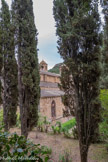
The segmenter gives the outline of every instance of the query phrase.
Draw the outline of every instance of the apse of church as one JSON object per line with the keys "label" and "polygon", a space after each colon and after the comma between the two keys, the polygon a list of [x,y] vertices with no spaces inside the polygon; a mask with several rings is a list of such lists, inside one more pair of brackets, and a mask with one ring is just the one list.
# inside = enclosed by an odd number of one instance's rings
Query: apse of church
{"label": "apse of church", "polygon": [[41,96],[40,101],[39,110],[42,116],[46,116],[50,121],[55,120],[63,117],[63,112],[64,106],[62,102],[62,98],[61,98],[64,94],[64,92],[59,89],[58,84],[59,82],[60,84],[60,74],[56,74],[54,73],[48,72],[48,65],[44,60],[42,61],[41,62],[39,66],[40,68],[40,80]]}

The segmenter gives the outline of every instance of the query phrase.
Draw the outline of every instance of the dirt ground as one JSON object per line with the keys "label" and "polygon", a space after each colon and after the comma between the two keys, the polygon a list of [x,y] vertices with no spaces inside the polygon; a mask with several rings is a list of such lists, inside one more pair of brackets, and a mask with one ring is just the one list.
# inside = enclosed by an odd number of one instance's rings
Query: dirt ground
{"label": "dirt ground", "polygon": [[[70,139],[65,138],[63,135],[54,135],[50,133],[51,134],[46,133],[42,133],[35,130],[34,130],[30,132],[28,137],[33,143],[38,144],[45,145],[52,149],[52,153],[50,162],[63,162],[61,161],[60,161],[60,157],[62,157],[65,153],[70,154],[67,156],[69,156],[72,162],[80,162],[80,158],[79,147],[78,140]],[[88,162],[108,162],[108,154],[105,149],[105,146],[102,144],[92,144],[89,150],[88,158]],[[19,134],[20,134],[20,129],[14,128],[10,130],[11,133],[15,132]]]}

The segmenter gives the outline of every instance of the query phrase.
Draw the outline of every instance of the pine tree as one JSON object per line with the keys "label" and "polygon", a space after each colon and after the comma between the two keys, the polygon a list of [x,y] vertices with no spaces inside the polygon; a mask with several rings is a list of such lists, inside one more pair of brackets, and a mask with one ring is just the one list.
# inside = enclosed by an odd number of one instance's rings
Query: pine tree
{"label": "pine tree", "polygon": [[9,130],[8,129],[16,124],[16,120],[17,116],[16,117],[17,105],[18,98],[17,81],[17,65],[15,57],[14,42],[14,35],[13,28],[11,22],[11,18],[9,8],[5,0],[2,0],[1,19],[2,37],[2,46],[3,64],[3,73],[4,91],[3,103],[4,113],[4,118],[5,130]]}
{"label": "pine tree", "polygon": [[80,153],[81,157],[81,162],[87,162],[87,158],[88,150],[94,136],[95,132],[98,127],[98,124],[100,120],[100,103],[98,98],[99,94],[99,89],[100,67],[100,55],[101,37],[99,33],[100,31],[100,22],[98,10],[98,0],[81,0],[83,1],[75,0],[54,0],[54,6],[53,10],[56,23],[58,39],[58,46],[59,52],[62,57],[66,63],[67,67],[70,69],[70,73],[73,77],[75,87],[76,95],[76,105],[75,114],[77,122],[79,138]]}
{"label": "pine tree", "polygon": [[104,88],[108,89],[108,1],[104,0],[102,0],[102,4],[101,2],[103,8],[103,12],[105,21],[104,29],[103,42],[103,47],[102,51],[103,57],[103,71],[102,76],[101,87]]}
{"label": "pine tree", "polygon": [[21,125],[21,133],[27,137],[27,132],[35,126],[36,126],[38,119],[38,107],[40,95],[40,91],[39,82],[40,82],[39,71],[37,53],[37,32],[34,21],[33,6],[32,0],[18,0],[20,1],[14,0],[12,5],[13,13],[13,20],[16,27],[16,33],[15,31],[16,38],[16,42],[18,49],[18,72],[19,84],[18,82],[19,88],[19,99],[20,105]]}

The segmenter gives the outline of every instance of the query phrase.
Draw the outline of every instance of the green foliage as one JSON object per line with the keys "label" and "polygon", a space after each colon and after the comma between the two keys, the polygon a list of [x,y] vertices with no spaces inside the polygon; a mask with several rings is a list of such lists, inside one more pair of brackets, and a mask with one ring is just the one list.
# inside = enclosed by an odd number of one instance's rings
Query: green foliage
{"label": "green foliage", "polygon": [[4,102],[3,107],[4,105],[4,120],[5,128],[7,131],[10,127],[15,126],[16,122],[16,114],[18,98],[18,82],[17,69],[17,65],[15,57],[15,53],[14,36],[14,32],[13,25],[11,19],[11,15],[9,9],[9,7],[6,1],[4,0],[2,0],[1,17],[0,22],[1,20],[2,32],[2,38],[1,36],[2,41],[1,46],[2,44],[2,49],[3,65],[2,70],[3,68],[2,77],[4,85],[4,91],[3,95]]}
{"label": "green foliage", "polygon": [[56,64],[52,69],[48,70],[48,71],[53,73],[60,74],[60,70],[59,69],[62,64],[63,63],[58,63],[60,64]]}
{"label": "green foliage", "polygon": [[59,122],[56,122],[56,124],[58,128],[58,133],[60,134],[62,131],[62,126],[61,122],[57,121]]}
{"label": "green foliage", "polygon": [[59,156],[59,162],[72,162],[72,158],[70,157],[71,153],[67,151],[65,151],[64,154]]}
{"label": "green foliage", "polygon": [[106,0],[102,0],[101,3],[103,10],[104,18],[105,22],[104,26],[103,41],[102,56],[102,63],[103,71],[101,81],[101,88],[103,88],[108,89],[108,72],[107,74],[108,70],[108,2]]}
{"label": "green foliage", "polygon": [[65,137],[67,138],[71,138],[78,139],[78,131],[76,126],[75,126],[71,129],[63,128],[62,131]]}
{"label": "green foliage", "polygon": [[44,127],[43,129],[44,126],[42,125],[44,125],[42,121],[38,121],[38,123],[37,127],[40,132],[44,132]]}
{"label": "green foliage", "polygon": [[[17,118],[16,123],[16,127],[21,128],[20,113],[17,112]],[[0,127],[3,123],[3,108],[1,108],[0,111]]]}
{"label": "green foliage", "polygon": [[3,123],[3,109],[0,109],[0,127]]}
{"label": "green foliage", "polygon": [[[56,23],[56,29],[57,27],[56,33],[58,37],[58,50],[60,54],[63,59],[66,66],[69,70],[69,76],[72,76],[75,88],[75,98],[76,102],[75,113],[78,129],[80,148],[81,161],[87,161],[87,156],[89,147],[92,142],[92,138],[93,138],[96,130],[97,130],[100,120],[100,113],[101,105],[99,99],[99,94],[100,92],[99,87],[99,83],[101,71],[100,64],[101,60],[101,56],[100,49],[102,40],[101,39],[100,27],[101,23],[99,16],[98,7],[98,0],[93,1],[91,0],[82,1],[76,0],[54,0],[53,12]],[[68,85],[72,83],[71,80],[70,80]],[[67,86],[66,90],[68,91],[68,86]],[[69,93],[72,94],[72,92]]]}
{"label": "green foliage", "polygon": [[17,116],[16,127],[21,128],[21,122],[20,117],[20,113],[17,113]]}
{"label": "green foliage", "polygon": [[48,120],[47,122],[47,117],[44,117],[44,122],[43,120],[44,128],[44,129],[47,134],[48,130],[49,126],[50,126],[50,122]]}
{"label": "green foliage", "polygon": [[48,130],[48,129],[50,125],[50,123],[47,119],[47,117],[44,117],[40,116],[38,122],[37,127],[40,132],[46,132],[47,134]]}
{"label": "green foliage", "polygon": [[[0,75],[1,77],[2,73],[3,59],[2,48],[2,31],[1,20],[0,22]],[[0,105],[2,104],[2,100],[1,93],[2,89],[1,78],[0,81]],[[1,15],[1,11],[0,13]]]}
{"label": "green foliage", "polygon": [[63,128],[62,130],[65,137],[68,138],[72,138],[72,133],[70,133],[70,130],[66,128]]}
{"label": "green foliage", "polygon": [[100,98],[102,104],[102,108],[103,107],[101,115],[102,117],[102,122],[100,124],[100,128],[99,126],[100,132],[100,137],[102,141],[106,142],[107,150],[108,148],[108,90],[104,90],[106,89],[102,90],[101,89]]}
{"label": "green foliage", "polygon": [[33,1],[31,0],[24,0],[26,1],[18,0],[13,0],[12,3],[12,20],[14,25],[15,31],[16,44],[18,51],[18,58],[19,76],[18,74],[19,81],[19,85],[20,97],[19,95],[20,109],[25,113],[21,113],[21,132],[27,136],[27,132],[37,125],[38,119],[38,108],[40,96],[40,85],[39,87],[40,81],[39,68],[38,63],[37,44],[38,42],[37,37],[38,33],[35,24],[34,20],[33,5]]}
{"label": "green foliage", "polygon": [[51,126],[54,134],[58,133],[57,132],[57,130],[56,126],[53,125]]}
{"label": "green foliage", "polygon": [[[1,94],[2,88],[1,79],[0,82],[0,106],[2,103],[2,95]],[[1,68],[0,70],[1,71]],[[2,72],[0,72],[0,73],[1,73]]]}
{"label": "green foliage", "polygon": [[78,133],[76,125],[76,119],[74,118],[62,124],[60,123],[62,122],[57,121],[56,124],[51,126],[52,128],[53,133],[55,134],[59,134],[63,133],[66,138],[71,138],[78,139]]}
{"label": "green foliage", "polygon": [[48,72],[59,74],[59,69],[60,68],[57,67],[53,68],[47,71],[50,71]]}
{"label": "green foliage", "polygon": [[78,139],[78,131],[77,126],[74,126],[72,130],[72,134],[74,138],[74,139]]}
{"label": "green foliage", "polygon": [[[102,106],[104,108],[104,110],[106,110],[107,111],[108,108],[108,90],[107,89],[103,89],[103,90],[102,89],[100,94],[100,100],[101,100]],[[107,113],[105,112],[105,113]],[[106,115],[108,115],[106,114]]]}
{"label": "green foliage", "polygon": [[[25,161],[29,162],[33,160],[34,161],[47,162],[49,160],[49,156],[51,153],[51,149],[49,149],[49,148],[45,146],[41,146],[38,144],[39,145],[34,144],[30,141],[25,139],[25,137],[23,136],[18,136],[16,133],[10,134],[8,132],[4,132],[1,127],[0,129],[0,156],[1,160],[3,159],[7,161],[11,162],[13,158],[16,162],[17,162],[21,160],[21,161]],[[8,159],[6,160],[6,158],[11,158],[10,159],[10,160]]]}
{"label": "green foliage", "polygon": [[74,118],[62,124],[62,128],[70,129],[76,125],[76,119]]}
{"label": "green foliage", "polygon": [[58,133],[56,134],[61,134],[62,130],[62,125],[60,121],[57,121],[55,125],[56,126],[52,126],[53,133],[55,134]]}
{"label": "green foliage", "polygon": [[70,138],[78,139],[78,132],[76,124],[76,119],[74,118],[62,124],[62,130],[65,137]]}
{"label": "green foliage", "polygon": [[63,97],[62,95],[62,101],[66,108],[64,109],[63,110],[63,116],[66,117],[71,116],[69,115],[75,116],[75,104],[76,106],[75,101],[75,96],[74,98],[75,94],[74,96],[75,91],[74,88],[75,90],[74,86],[73,77],[72,77],[70,69],[64,64],[62,67],[61,72],[60,82],[59,86],[61,90],[63,90],[65,94],[64,95]]}

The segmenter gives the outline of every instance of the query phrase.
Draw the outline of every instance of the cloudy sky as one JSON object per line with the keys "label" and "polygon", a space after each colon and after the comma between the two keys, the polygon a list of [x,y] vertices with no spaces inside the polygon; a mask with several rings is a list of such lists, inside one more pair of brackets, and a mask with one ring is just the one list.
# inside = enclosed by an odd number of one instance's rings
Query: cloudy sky
{"label": "cloudy sky", "polygon": [[[61,60],[60,56],[57,51],[57,39],[55,35],[56,30],[55,27],[55,23],[54,21],[52,7],[53,9],[53,0],[33,0],[34,8],[35,21],[36,27],[38,31],[39,35],[38,36],[38,45],[39,53],[38,51],[39,63],[41,60],[45,60],[48,64],[48,67],[49,69],[53,67],[56,63],[58,63],[62,62],[62,58]],[[6,0],[7,3],[8,1],[9,7],[11,4],[11,0]],[[1,7],[1,3],[0,5]]]}

